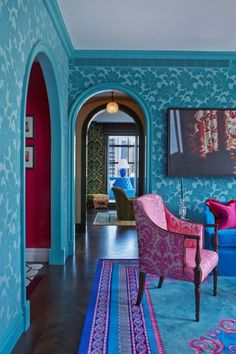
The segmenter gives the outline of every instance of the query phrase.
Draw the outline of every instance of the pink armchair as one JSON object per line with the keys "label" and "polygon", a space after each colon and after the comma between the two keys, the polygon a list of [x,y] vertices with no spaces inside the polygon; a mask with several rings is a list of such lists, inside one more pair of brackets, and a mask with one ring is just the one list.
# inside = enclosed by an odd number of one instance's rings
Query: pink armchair
{"label": "pink armchair", "polygon": [[196,321],[199,321],[200,303],[200,286],[202,281],[213,271],[214,284],[213,291],[215,297],[217,293],[217,266],[218,262],[217,245],[217,227],[215,224],[215,251],[203,249],[203,239],[204,225],[190,222],[177,218],[168,210],[164,204],[161,196],[154,194],[150,194],[137,198],[134,202],[134,207],[138,239],[139,257],[139,288],[137,300],[137,305],[140,305],[142,299],[145,283],[146,273],[153,274],[160,276],[157,288],[161,288],[164,278],[167,277],[193,282],[195,285]]}

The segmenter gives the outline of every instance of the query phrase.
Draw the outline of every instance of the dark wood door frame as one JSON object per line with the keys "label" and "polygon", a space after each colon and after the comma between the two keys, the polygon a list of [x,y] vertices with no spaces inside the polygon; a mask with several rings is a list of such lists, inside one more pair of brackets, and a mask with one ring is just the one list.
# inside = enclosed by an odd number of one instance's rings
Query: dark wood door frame
{"label": "dark wood door frame", "polygon": [[[86,139],[88,131],[89,126],[92,119],[97,113],[105,109],[106,104],[101,104],[90,112],[83,123],[82,127],[81,136],[81,223],[79,229],[85,232],[86,220],[86,203],[87,181],[86,176],[87,160],[87,156]],[[139,162],[139,175],[137,189],[137,195],[139,196],[144,194],[145,190],[145,133],[143,124],[137,113],[130,108],[123,104],[119,104],[119,109],[133,118],[137,126],[137,135],[139,138],[138,160]]]}

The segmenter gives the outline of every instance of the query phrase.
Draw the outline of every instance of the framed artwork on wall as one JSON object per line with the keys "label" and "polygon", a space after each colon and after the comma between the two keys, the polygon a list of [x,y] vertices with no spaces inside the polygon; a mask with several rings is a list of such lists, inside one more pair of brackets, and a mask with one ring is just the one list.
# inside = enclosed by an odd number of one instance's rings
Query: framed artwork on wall
{"label": "framed artwork on wall", "polygon": [[168,109],[168,176],[177,176],[181,177],[190,176],[231,176],[236,175],[236,109],[222,108],[208,108],[191,108],[171,109]]}
{"label": "framed artwork on wall", "polygon": [[26,146],[25,149],[25,167],[28,168],[34,168],[34,146]]}
{"label": "framed artwork on wall", "polygon": [[34,117],[32,116],[26,116],[25,123],[25,137],[28,138],[33,138],[34,136]]}

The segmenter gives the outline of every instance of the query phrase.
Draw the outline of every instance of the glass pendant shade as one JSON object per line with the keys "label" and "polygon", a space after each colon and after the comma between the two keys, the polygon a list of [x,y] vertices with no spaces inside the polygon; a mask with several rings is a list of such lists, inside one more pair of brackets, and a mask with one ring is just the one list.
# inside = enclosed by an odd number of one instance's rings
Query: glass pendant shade
{"label": "glass pendant shade", "polygon": [[119,107],[117,103],[113,101],[109,102],[106,106],[106,109],[107,113],[111,114],[115,114],[119,111]]}
{"label": "glass pendant shade", "polygon": [[106,109],[107,113],[112,114],[116,114],[119,110],[119,106],[115,101],[114,103],[113,96],[113,91],[112,93],[112,101],[111,101],[106,105]]}

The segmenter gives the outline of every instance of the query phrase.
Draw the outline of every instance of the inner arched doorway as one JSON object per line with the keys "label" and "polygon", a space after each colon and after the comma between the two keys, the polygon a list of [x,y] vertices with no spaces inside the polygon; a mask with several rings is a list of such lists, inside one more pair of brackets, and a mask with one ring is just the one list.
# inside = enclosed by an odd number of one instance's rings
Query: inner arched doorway
{"label": "inner arched doorway", "polygon": [[[98,116],[105,111],[106,104],[109,100],[111,96],[111,91],[106,91],[101,94],[93,95],[82,107],[77,116],[76,129],[76,199],[76,226],[80,225],[78,229],[85,231],[86,219],[86,197],[88,181],[87,174],[87,135],[91,122],[96,121]],[[136,157],[137,171],[136,185],[135,187],[136,195],[141,195],[146,191],[145,180],[146,169],[145,166],[145,134],[146,128],[145,119],[142,111],[135,101],[128,95],[120,91],[115,91],[116,100],[119,105],[119,112],[121,112],[128,117],[130,117],[134,124],[126,124],[120,121],[119,124],[113,123],[116,119],[113,117],[107,121],[109,122],[103,121],[103,132],[105,129],[105,136],[109,130],[111,135],[128,135],[128,128],[132,125],[134,125],[132,134],[137,138],[137,153]],[[107,139],[104,143],[104,155],[108,155],[108,150]],[[104,181],[105,189],[108,193],[107,187],[108,183],[106,171]],[[104,162],[104,168],[107,172],[107,158]],[[80,216],[80,221],[78,224],[78,216]]]}
{"label": "inner arched doorway", "polygon": [[[69,192],[69,208],[68,212],[70,216],[68,219],[68,254],[73,254],[75,247],[75,222],[79,217],[78,221],[81,226],[81,209],[77,211],[77,216],[75,213],[76,197],[79,193],[79,198],[81,198],[80,194],[81,190],[81,183],[77,183],[75,179],[76,157],[80,156],[76,151],[76,133],[77,133],[77,142],[81,137],[81,131],[79,136],[76,131],[76,127],[78,115],[85,103],[94,95],[112,90],[118,90],[125,93],[132,98],[142,113],[145,124],[145,167],[144,165],[145,170],[144,193],[149,193],[152,189],[151,185],[152,181],[152,165],[150,149],[151,149],[152,133],[151,129],[152,123],[152,116],[144,100],[139,95],[139,94],[128,87],[112,82],[114,83],[105,83],[94,86],[86,90],[76,98],[71,107],[69,117],[69,133],[68,131],[69,139],[69,182],[68,186]],[[81,182],[81,165],[78,171],[77,169],[77,179]],[[81,121],[81,130],[82,128],[83,121]],[[79,205],[80,209],[81,205]]]}

